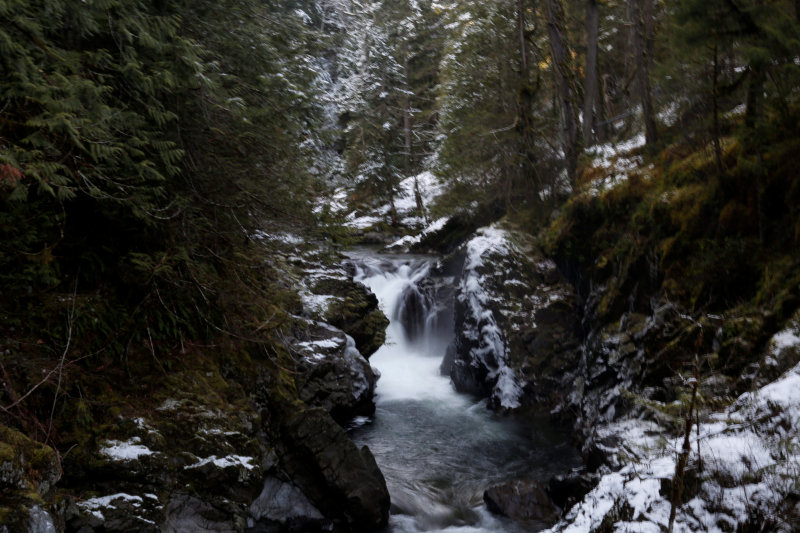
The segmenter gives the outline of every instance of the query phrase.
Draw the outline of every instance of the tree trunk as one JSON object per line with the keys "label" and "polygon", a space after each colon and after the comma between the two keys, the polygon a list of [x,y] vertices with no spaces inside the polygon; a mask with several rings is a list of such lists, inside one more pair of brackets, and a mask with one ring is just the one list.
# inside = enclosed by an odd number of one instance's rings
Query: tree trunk
{"label": "tree trunk", "polygon": [[713,121],[713,141],[717,170],[719,175],[723,175],[723,168],[721,152],[720,139],[719,114],[718,92],[718,47],[714,43],[713,50],[713,59],[712,66],[713,70],[712,77],[712,99]]}
{"label": "tree trunk", "polygon": [[764,78],[763,71],[759,65],[752,65],[751,68],[746,98],[745,121],[745,125],[750,131],[755,128],[759,111],[764,82]]}
{"label": "tree trunk", "polygon": [[657,131],[649,81],[649,75],[651,59],[653,23],[654,11],[653,0],[630,0],[632,4],[631,14],[633,15],[632,28],[633,47],[636,72],[636,88],[642,109],[642,115],[645,129],[646,144],[651,145],[657,141]]}
{"label": "tree trunk", "polygon": [[600,121],[596,119],[600,116],[600,101],[597,58],[598,54],[598,43],[599,23],[598,6],[596,0],[587,0],[586,23],[587,46],[586,55],[586,68],[584,89],[583,126],[583,136],[585,145],[590,146],[594,144],[595,138],[595,129],[600,129],[594,125]]}
{"label": "tree trunk", "polygon": [[557,85],[560,96],[564,126],[564,147],[567,173],[570,180],[574,180],[577,167],[577,161],[579,150],[579,130],[575,100],[574,82],[572,83],[573,73],[571,66],[571,57],[565,40],[563,7],[560,0],[547,0],[547,7],[548,29],[553,67]]}
{"label": "tree trunk", "polygon": [[528,44],[525,32],[526,24],[524,0],[517,0],[518,38],[519,36],[520,62],[521,75],[525,83],[527,83],[529,70],[528,61]]}
{"label": "tree trunk", "polygon": [[[518,153],[519,160],[517,166],[520,170],[519,182],[523,184],[533,179],[535,192],[538,193],[541,188],[536,171],[536,158],[533,148],[535,140],[534,131],[534,122],[532,113],[533,103],[533,90],[530,79],[529,46],[527,31],[526,9],[525,0],[517,0],[517,16],[519,47],[519,75],[517,97],[517,106],[516,129],[518,133],[520,145]],[[511,186],[507,190],[507,201],[511,201]]]}

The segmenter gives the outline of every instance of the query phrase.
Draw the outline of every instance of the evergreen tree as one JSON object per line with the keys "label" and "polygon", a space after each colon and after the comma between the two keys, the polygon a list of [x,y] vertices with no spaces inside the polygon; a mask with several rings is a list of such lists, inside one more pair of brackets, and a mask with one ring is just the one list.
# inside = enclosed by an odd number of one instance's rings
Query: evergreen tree
{"label": "evergreen tree", "polygon": [[402,67],[394,56],[387,30],[381,23],[383,11],[381,2],[366,3],[353,29],[347,36],[340,60],[342,70],[339,81],[340,110],[346,123],[345,132],[347,144],[345,154],[348,171],[360,188],[390,204],[391,223],[395,225],[398,221],[394,202],[404,166],[404,146],[402,132],[404,105],[408,91]]}

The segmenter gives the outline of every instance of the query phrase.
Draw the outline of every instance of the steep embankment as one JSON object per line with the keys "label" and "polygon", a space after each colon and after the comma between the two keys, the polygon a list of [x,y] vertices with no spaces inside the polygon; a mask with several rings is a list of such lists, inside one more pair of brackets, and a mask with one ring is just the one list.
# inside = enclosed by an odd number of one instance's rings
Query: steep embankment
{"label": "steep embankment", "polygon": [[456,341],[447,367],[457,387],[489,396],[492,407],[508,409],[527,405],[550,410],[555,419],[571,424],[584,453],[586,474],[550,482],[550,495],[563,509],[563,518],[553,531],[605,531],[615,527],[666,528],[674,506],[676,531],[746,529],[756,524],[787,532],[797,525],[796,471],[800,442],[793,430],[800,404],[792,389],[800,367],[800,258],[798,254],[798,183],[790,169],[793,142],[775,143],[754,179],[751,153],[731,139],[724,149],[725,174],[717,175],[712,154],[676,145],[649,159],[631,142],[624,153],[607,148],[583,172],[582,181],[547,230],[533,239],[507,220],[476,232],[458,251],[465,258],[456,300]]}
{"label": "steep embankment", "polygon": [[[306,245],[291,235],[266,236],[282,254],[270,258],[276,268],[280,265],[287,286],[301,289],[298,295],[283,301],[272,316],[263,316],[266,337],[254,326],[251,339],[222,338],[215,344],[186,343],[178,357],[131,361],[128,376],[97,368],[78,379],[70,378],[70,395],[53,406],[59,416],[51,422],[59,432],[60,454],[12,429],[0,426],[0,523],[9,531],[184,531],[241,531],[251,527],[269,530],[369,530],[382,525],[388,518],[389,500],[384,481],[368,449],[358,450],[337,422],[372,412],[376,377],[366,358],[382,344],[386,319],[377,307],[377,300],[342,267],[342,258],[323,247]],[[78,409],[65,418],[63,409]]]}

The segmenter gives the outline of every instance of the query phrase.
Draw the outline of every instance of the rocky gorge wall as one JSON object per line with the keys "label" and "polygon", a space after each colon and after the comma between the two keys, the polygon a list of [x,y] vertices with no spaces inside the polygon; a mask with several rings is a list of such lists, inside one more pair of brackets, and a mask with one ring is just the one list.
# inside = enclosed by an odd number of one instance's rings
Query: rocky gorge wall
{"label": "rocky gorge wall", "polygon": [[372,531],[387,522],[390,502],[383,477],[367,447],[358,450],[339,423],[374,411],[373,395],[376,377],[366,358],[381,345],[387,321],[377,306],[377,301],[342,265],[342,258],[320,247],[290,257],[286,265],[287,282],[301,288],[300,298],[279,339],[259,351],[232,343],[222,346],[186,346],[181,368],[163,369],[163,376],[156,376],[149,396],[135,397],[108,388],[102,397],[110,414],[108,419],[88,421],[87,439],[61,455],[10,428],[0,427],[0,532],[107,531],[272,531]]}
{"label": "rocky gorge wall", "polygon": [[[548,411],[555,421],[569,426],[584,455],[584,472],[531,484],[525,494],[500,487],[491,492],[493,508],[516,509],[520,498],[541,501],[541,484],[563,513],[554,531],[605,531],[626,522],[633,528],[667,527],[671,506],[678,508],[675,530],[725,529],[727,523],[743,530],[760,521],[779,531],[792,531],[798,514],[792,474],[798,464],[797,439],[789,429],[800,410],[800,404],[783,383],[791,382],[800,360],[800,313],[780,324],[768,310],[696,313],[658,291],[658,265],[624,268],[624,261],[581,277],[581,268],[558,257],[547,257],[539,240],[504,222],[478,230],[449,259],[464,265],[456,282],[455,311],[456,339],[443,366],[458,389],[488,397],[490,408],[508,411],[531,409]],[[690,445],[693,452],[684,466],[676,467],[690,403],[692,408]],[[755,434],[741,430],[742,416],[757,419]],[[516,494],[511,500],[494,501],[506,491]],[[645,488],[635,485],[645,472]],[[747,479],[748,465],[757,465]]]}

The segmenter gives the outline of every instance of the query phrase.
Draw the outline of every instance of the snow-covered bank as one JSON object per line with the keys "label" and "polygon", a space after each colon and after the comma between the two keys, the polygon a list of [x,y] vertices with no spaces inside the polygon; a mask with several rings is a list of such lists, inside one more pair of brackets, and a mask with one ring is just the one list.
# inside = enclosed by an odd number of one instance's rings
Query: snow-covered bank
{"label": "snow-covered bank", "polygon": [[[394,198],[394,206],[398,225],[418,231],[426,227],[429,223],[429,210],[435,201],[444,191],[444,184],[431,171],[424,171],[416,175],[407,177],[400,182]],[[349,201],[351,191],[346,187],[339,187],[328,197],[321,198],[314,210],[319,213],[326,209],[332,214],[343,218],[345,226],[353,230],[360,231],[367,230],[383,223],[389,223],[391,219],[392,204],[387,202],[376,205],[364,206],[351,205]]]}
{"label": "snow-covered bank", "polygon": [[[708,531],[713,532],[736,531],[759,522],[756,531],[796,532],[800,519],[800,509],[797,504],[800,458],[800,363],[777,380],[752,392],[744,393],[728,408],[705,417],[691,430],[691,451],[684,483],[684,500],[677,511],[673,531],[682,532]],[[615,532],[660,532],[668,526],[671,505],[669,488],[675,475],[677,456],[683,445],[683,437],[670,437],[664,428],[651,421],[626,419],[597,428],[597,441],[621,443],[606,450],[621,468],[613,473],[608,469],[598,485],[555,526],[548,531],[552,533],[588,533],[610,525]],[[800,326],[795,322],[772,338],[768,350],[772,352],[791,351],[795,361],[800,354]]]}
{"label": "snow-covered bank", "polygon": [[595,146],[586,151],[592,158],[591,171],[592,177],[591,181],[585,185],[585,193],[596,196],[621,184],[628,180],[630,174],[634,172],[641,172],[640,168],[643,160],[642,156],[636,154],[645,144],[645,137],[643,133],[617,143],[611,142]]}

